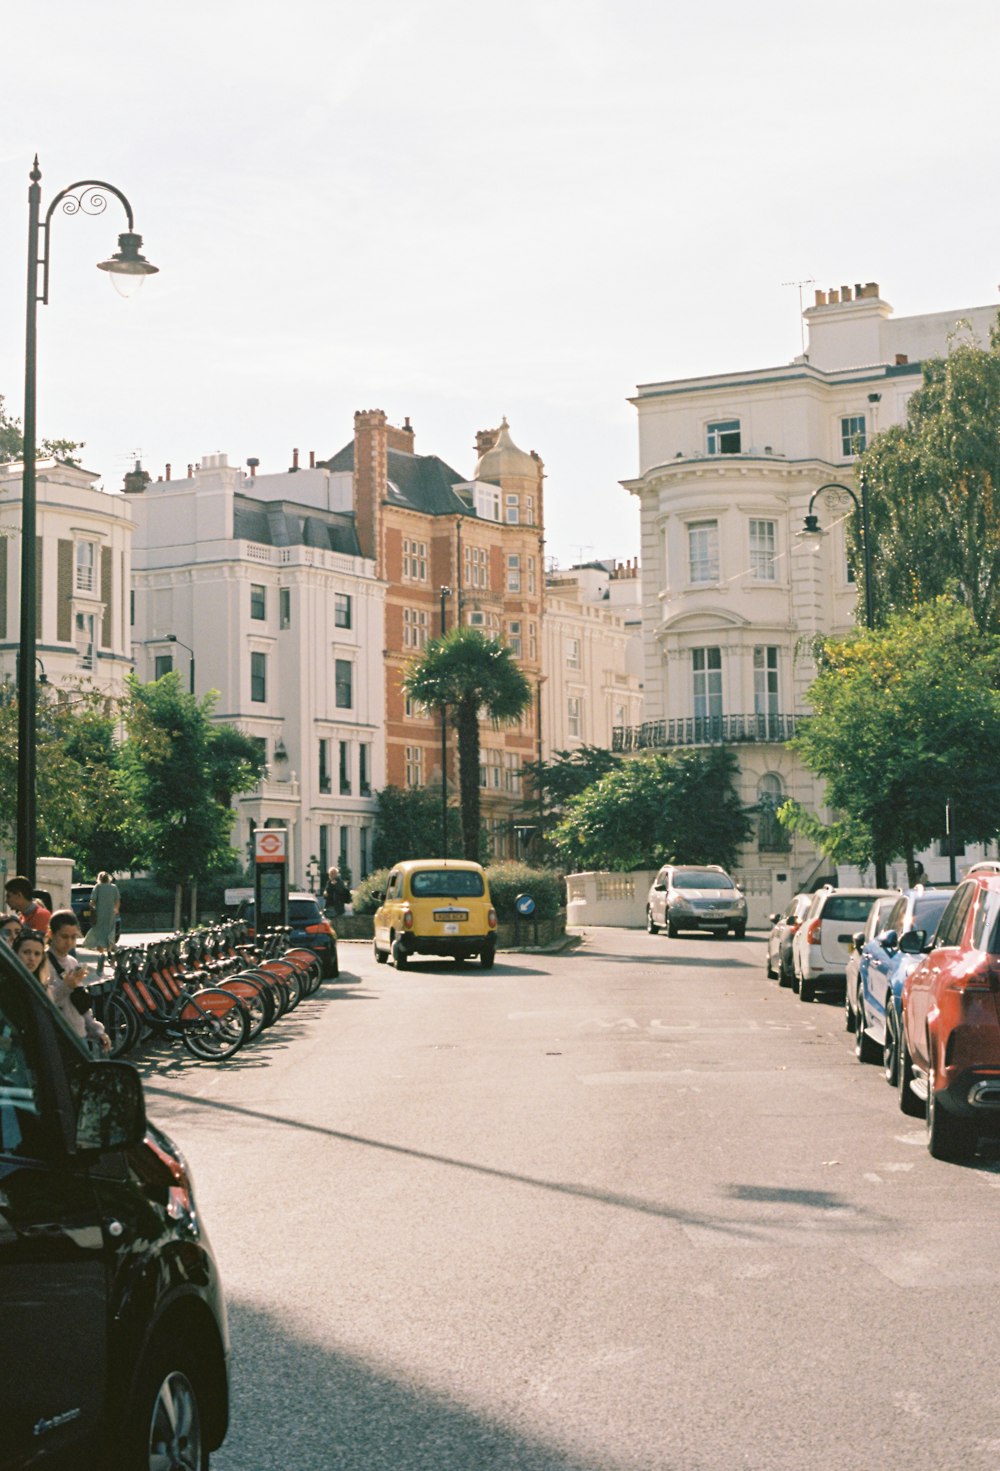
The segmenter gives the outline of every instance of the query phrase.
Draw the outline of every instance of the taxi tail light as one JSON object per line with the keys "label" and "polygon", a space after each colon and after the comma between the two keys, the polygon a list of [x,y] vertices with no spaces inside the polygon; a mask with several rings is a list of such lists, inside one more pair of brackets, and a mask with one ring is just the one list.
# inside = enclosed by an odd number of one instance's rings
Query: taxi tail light
{"label": "taxi tail light", "polygon": [[491,907],[488,912],[488,925],[491,930],[497,928],[497,915],[495,910]]}
{"label": "taxi tail light", "polygon": [[807,932],[806,940],[809,945],[816,945],[820,943],[822,930],[822,918],[816,918],[809,925]]}
{"label": "taxi tail light", "polygon": [[406,930],[412,930],[414,923],[413,912],[408,908],[406,908],[403,913],[402,920],[403,928]]}

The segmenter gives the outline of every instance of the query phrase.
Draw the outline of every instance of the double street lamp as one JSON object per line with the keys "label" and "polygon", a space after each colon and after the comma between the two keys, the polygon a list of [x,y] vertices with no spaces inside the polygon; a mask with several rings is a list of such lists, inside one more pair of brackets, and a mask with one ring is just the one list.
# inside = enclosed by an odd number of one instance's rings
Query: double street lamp
{"label": "double street lamp", "polygon": [[860,497],[850,486],[835,482],[826,483],[811,494],[802,530],[798,533],[802,538],[823,536],[823,531],[813,510],[817,497],[829,490],[845,492],[850,497],[860,517],[864,584],[865,622],[868,629],[874,628],[874,590],[872,578],[871,545],[867,491],[863,475],[859,475]]}
{"label": "double street lamp", "polygon": [[135,233],[132,208],[126,197],[114,186],[99,180],[80,180],[57,193],[41,219],[41,174],[36,155],[30,175],[25,369],[19,660],[17,675],[19,709],[16,838],[17,870],[34,882],[36,859],[37,822],[36,799],[36,662],[37,628],[36,605],[36,379],[37,307],[48,302],[51,221],[57,209],[64,214],[102,215],[112,194],[125,209],[128,230],[118,236],[118,252],[98,264],[121,294],[127,296],[140,286],[145,276],[158,272],[141,254],[142,237]]}

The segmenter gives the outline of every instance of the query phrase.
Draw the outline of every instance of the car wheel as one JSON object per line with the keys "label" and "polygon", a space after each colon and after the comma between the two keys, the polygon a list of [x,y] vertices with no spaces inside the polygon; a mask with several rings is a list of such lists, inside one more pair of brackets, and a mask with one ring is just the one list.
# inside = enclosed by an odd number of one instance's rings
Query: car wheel
{"label": "car wheel", "polygon": [[845,990],[845,1030],[850,1034],[855,1033],[856,1027],[856,1014],[854,1009],[851,1004],[850,988],[848,986]]}
{"label": "car wheel", "polygon": [[385,965],[389,959],[389,955],[388,951],[381,950],[373,939],[373,950],[376,963],[381,965]]}
{"label": "car wheel", "polygon": [[669,938],[677,938],[680,933],[679,929],[668,915],[667,932]]}
{"label": "car wheel", "polygon": [[890,1086],[895,1087],[898,1082],[899,1055],[898,1048],[897,1025],[895,1019],[895,1011],[890,998],[890,1004],[887,1010],[886,1020],[885,1039],[883,1046],[883,1069],[886,1081]]}
{"label": "car wheel", "polygon": [[181,1471],[207,1471],[209,1459],[203,1436],[203,1420],[199,1382],[182,1349],[167,1344],[155,1354],[139,1375],[137,1393],[128,1420],[123,1457],[118,1463],[124,1471],[151,1471],[155,1468],[168,1467]]}
{"label": "car wheel", "polygon": [[659,926],[653,919],[651,910],[647,905],[647,921],[646,925],[647,933],[655,935],[659,932]]}
{"label": "car wheel", "polygon": [[807,1003],[812,1002],[815,996],[815,983],[811,980],[801,977],[799,981],[798,993],[800,1001]]}
{"label": "car wheel", "polygon": [[798,995],[800,988],[800,979],[797,973],[793,969],[790,976],[789,984],[794,994]]}
{"label": "car wheel", "polygon": [[402,970],[406,968],[408,963],[408,953],[401,939],[397,939],[392,946],[392,955],[395,966],[398,970]]}
{"label": "car wheel", "polygon": [[929,1151],[934,1158],[946,1161],[953,1161],[970,1157],[975,1151],[977,1140],[977,1131],[973,1121],[951,1114],[936,1101],[935,1075],[932,1069],[928,1078],[927,1124],[927,1141]]}
{"label": "car wheel", "polygon": [[494,943],[486,946],[480,953],[480,963],[483,969],[490,969],[494,966],[496,951],[496,945]]}
{"label": "car wheel", "polygon": [[772,964],[770,952],[769,948],[766,953],[766,961],[765,965],[766,971],[766,977],[769,979],[774,979],[777,974]]}
{"label": "car wheel", "polygon": [[740,924],[733,927],[733,934],[736,939],[741,939],[745,938],[746,928],[746,924]]}
{"label": "car wheel", "polygon": [[912,1090],[912,1064],[904,1032],[901,1025],[898,1050],[897,1095],[900,1110],[909,1117],[919,1117],[923,1111],[923,1104]]}
{"label": "car wheel", "polygon": [[859,995],[857,999],[857,1005],[855,1017],[855,1055],[860,1063],[873,1063],[878,1061],[879,1053],[876,1045],[868,1033],[866,1023],[863,1000]]}

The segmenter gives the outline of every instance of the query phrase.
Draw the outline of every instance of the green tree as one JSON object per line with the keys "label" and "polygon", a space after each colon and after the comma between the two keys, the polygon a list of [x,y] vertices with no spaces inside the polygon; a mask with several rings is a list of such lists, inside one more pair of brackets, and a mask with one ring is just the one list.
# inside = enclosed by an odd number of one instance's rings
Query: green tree
{"label": "green tree", "polygon": [[121,754],[125,783],[137,810],[142,811],[142,854],[158,878],[175,886],[178,913],[182,886],[237,866],[238,856],[229,844],[235,814],[230,804],[233,795],[252,788],[266,769],[254,741],[231,726],[211,722],[216,697],[214,693],[198,699],[182,690],[178,673],[172,672],[147,685],[131,678],[125,708],[126,741]]}
{"label": "green tree", "polygon": [[625,760],[567,803],[566,814],[554,832],[554,841],[569,866],[577,870],[607,869],[615,871],[656,868],[665,862],[712,863],[734,868],[739,847],[751,834],[751,821],[736,792],[737,761],[730,748],[717,747],[652,754]]}
{"label": "green tree", "polygon": [[[0,462],[20,460],[23,454],[24,440],[20,421],[9,416],[6,410],[4,398],[0,394]],[[70,464],[79,465],[79,460],[75,452],[84,447],[84,443],[62,439],[46,439],[41,440],[37,448],[38,456],[58,458]]]}
{"label": "green tree", "polygon": [[[873,588],[876,623],[944,594],[954,596],[969,608],[979,630],[1000,633],[1000,325],[993,330],[989,347],[955,339],[947,357],[924,362],[922,387],[909,398],[906,423],[881,433],[856,463],[867,487],[873,552]],[[854,567],[863,567],[854,517],[849,520]]]}
{"label": "green tree", "polygon": [[789,802],[779,815],[787,825],[812,837],[832,859],[874,865],[877,883],[884,883],[887,862],[904,855],[912,882],[915,878],[915,853],[941,835],[947,799],[955,800],[959,827],[966,840],[990,839],[1000,827],[1000,771],[995,760],[1000,738],[1000,636],[980,633],[971,610],[949,599],[941,598],[911,612],[890,615],[884,629],[861,632],[822,645],[820,671],[806,695],[813,712],[791,743],[809,769],[826,781],[826,801],[838,816],[831,825]]}
{"label": "green tree", "polygon": [[[128,867],[137,849],[136,817],[122,783],[116,734],[118,719],[117,705],[91,686],[56,691],[41,683],[37,689],[37,737],[39,749],[36,802],[39,851],[71,857],[81,874],[89,875],[101,868]],[[4,790],[15,794],[17,785],[18,706],[11,685],[0,690],[0,784]],[[11,800],[0,815],[0,831],[9,842],[13,839],[15,808]]]}
{"label": "green tree", "polygon": [[407,667],[402,686],[410,698],[439,711],[445,707],[457,734],[458,743],[463,849],[466,858],[478,862],[480,851],[480,742],[479,721],[481,713],[497,725],[516,723],[532,703],[532,688],[508,646],[484,636],[478,629],[460,626],[428,644],[424,652]]}
{"label": "green tree", "polygon": [[[442,809],[440,788],[401,788],[389,785],[377,793],[373,845],[373,865],[376,870],[390,867],[399,861],[438,855],[441,850]],[[448,812],[448,851],[453,854],[461,850],[461,823],[458,809],[450,806]]]}

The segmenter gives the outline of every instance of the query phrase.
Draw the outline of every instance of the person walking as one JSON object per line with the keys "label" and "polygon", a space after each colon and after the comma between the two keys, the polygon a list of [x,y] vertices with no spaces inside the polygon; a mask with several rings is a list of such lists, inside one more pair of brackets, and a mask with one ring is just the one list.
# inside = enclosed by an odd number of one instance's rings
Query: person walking
{"label": "person walking", "polygon": [[324,890],[324,901],[326,912],[330,917],[339,918],[344,914],[347,903],[351,902],[352,895],[350,889],[341,876],[338,868],[334,866],[328,869],[328,881]]}
{"label": "person walking", "polygon": [[103,972],[106,953],[114,953],[116,922],[120,909],[120,892],[106,871],[101,871],[90,898],[91,924],[83,942],[87,949],[96,949],[99,953],[98,975]]}

